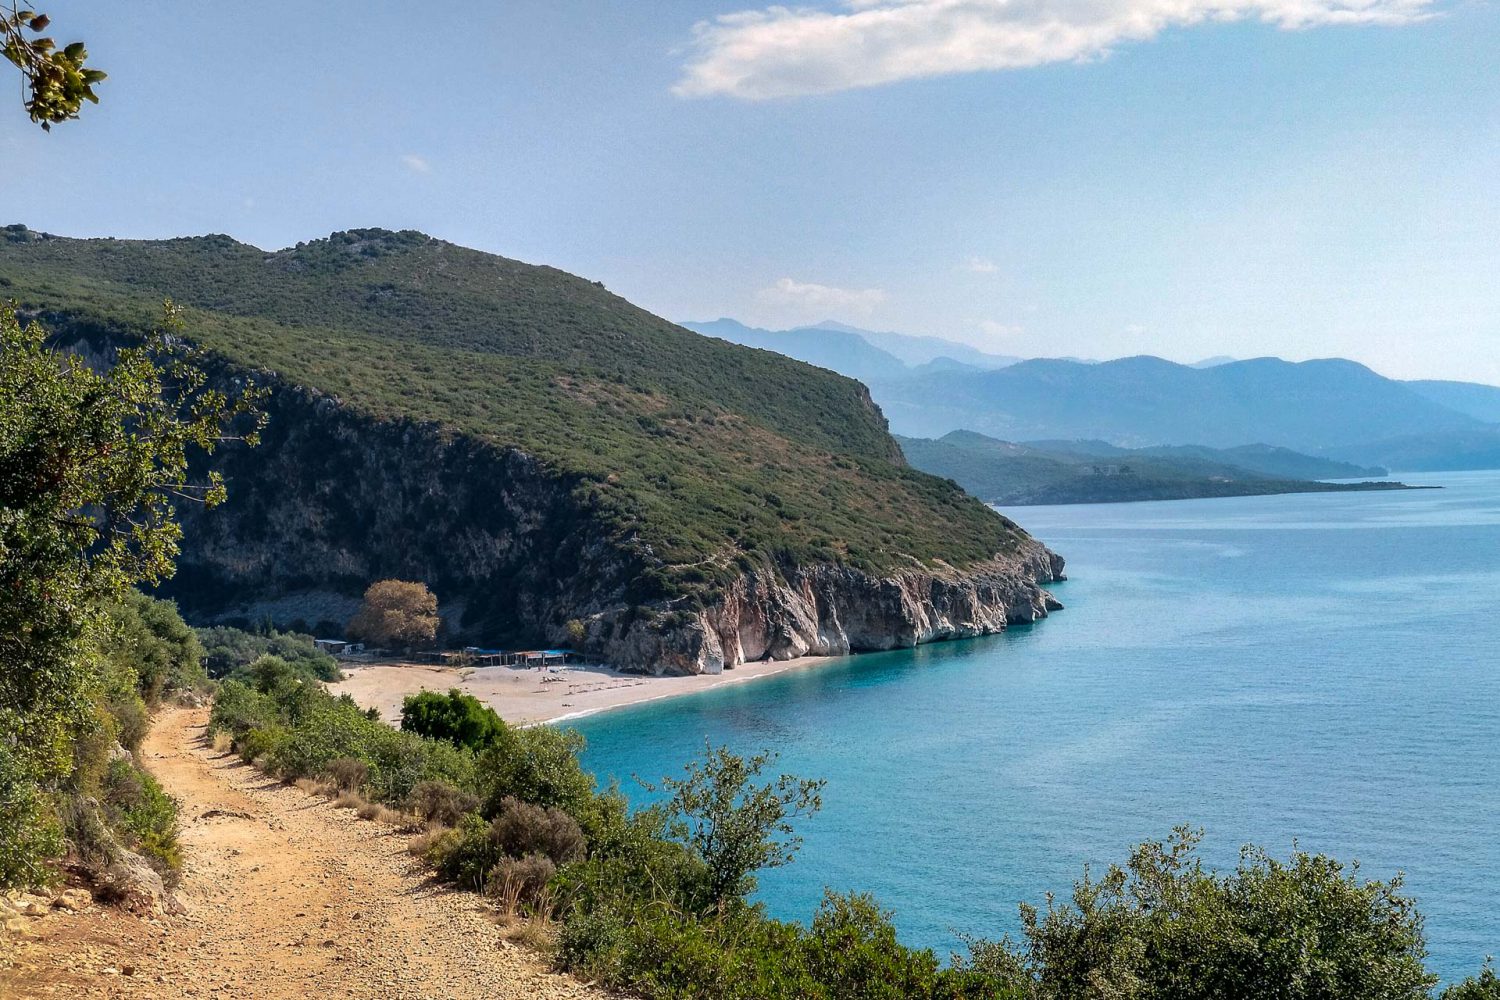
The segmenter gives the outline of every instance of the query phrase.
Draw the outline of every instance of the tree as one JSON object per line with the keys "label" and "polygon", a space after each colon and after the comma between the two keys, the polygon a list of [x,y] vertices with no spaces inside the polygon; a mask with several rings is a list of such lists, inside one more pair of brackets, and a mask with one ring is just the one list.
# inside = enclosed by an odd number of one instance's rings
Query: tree
{"label": "tree", "polygon": [[382,646],[392,646],[406,650],[435,641],[439,623],[437,599],[424,584],[391,579],[374,583],[367,589],[362,606],[346,627],[350,636],[364,642]]}
{"label": "tree", "polygon": [[50,23],[50,17],[12,5],[0,9],[0,52],[23,74],[23,102],[31,120],[47,131],[54,124],[77,118],[83,102],[99,103],[92,87],[106,78],[105,72],[84,65],[88,56],[83,42],[74,42],[59,49],[53,39],[44,34]]}
{"label": "tree", "polygon": [[790,820],[819,811],[824,780],[799,779],[786,773],[764,784],[754,783],[776,756],[765,752],[746,759],[730,752],[727,747],[708,747],[704,759],[687,765],[685,779],[666,779],[655,789],[672,793],[667,805],[673,835],[696,853],[707,867],[709,902],[720,909],[731,900],[744,897],[755,889],[754,871],[788,865],[801,845]]}
{"label": "tree", "polygon": [[[181,537],[174,504],[191,502],[213,507],[226,498],[217,475],[195,484],[189,477],[188,458],[230,440],[256,441],[260,421],[236,435],[229,430],[261,397],[253,387],[235,399],[210,386],[192,351],[160,334],[119,352],[112,367],[94,372],[78,357],[51,349],[39,324],[22,325],[12,305],[0,306],[0,772],[0,797],[5,799],[7,822],[0,824],[0,884],[38,879],[41,842],[34,836],[47,822],[35,790],[64,779],[72,770],[75,736],[88,724],[90,691],[101,681],[94,657],[109,628],[105,608],[126,598],[135,583],[155,584],[172,573]],[[168,322],[176,327],[176,316],[169,303]]]}
{"label": "tree", "polygon": [[1046,911],[1022,905],[1025,942],[1008,963],[990,955],[981,965],[1006,972],[1002,982],[1017,993],[1042,1000],[1103,997],[1199,1000],[1222,997],[1280,997],[1289,1000],[1426,1000],[1437,979],[1424,968],[1425,947],[1420,918],[1411,899],[1401,894],[1401,879],[1361,881],[1356,864],[1346,868],[1329,857],[1295,852],[1289,862],[1279,862],[1257,848],[1244,848],[1238,868],[1224,876],[1204,869],[1195,854],[1200,834],[1181,827],[1168,842],[1141,844],[1124,867],[1112,866],[1096,881],[1086,872],[1068,903],[1057,904],[1049,895]]}

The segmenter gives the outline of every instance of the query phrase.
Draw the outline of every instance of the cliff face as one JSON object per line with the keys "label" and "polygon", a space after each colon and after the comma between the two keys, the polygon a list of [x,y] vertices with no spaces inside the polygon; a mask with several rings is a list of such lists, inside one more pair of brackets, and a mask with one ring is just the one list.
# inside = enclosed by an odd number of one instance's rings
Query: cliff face
{"label": "cliff face", "polygon": [[1034,622],[1063,606],[1040,585],[1063,579],[1063,558],[1030,539],[1021,552],[963,572],[912,570],[881,578],[844,566],[828,564],[794,568],[788,573],[748,572],[702,612],[679,618],[671,628],[636,630],[613,643],[615,663],[625,668],[653,673],[716,673],[747,661],[905,648],[924,643],[994,634],[1013,624]]}
{"label": "cliff face", "polygon": [[[898,648],[1001,631],[1010,624],[1034,621],[1060,606],[1042,586],[1062,577],[1063,560],[1021,532],[1015,550],[965,570],[908,568],[879,575],[831,562],[778,564],[759,558],[728,572],[688,593],[662,586],[664,562],[629,529],[612,528],[596,509],[588,484],[521,451],[428,424],[375,419],[327,394],[262,374],[256,380],[273,388],[265,407],[270,419],[259,448],[225,447],[207,463],[225,477],[231,499],[216,510],[183,509],[184,538],[178,574],[164,589],[197,621],[240,619],[340,630],[369,582],[389,577],[424,581],[441,597],[449,641],[501,646],[572,645],[570,622],[584,624],[586,649],[623,670],[655,674],[714,673],[751,660]],[[64,346],[101,362],[120,341],[109,329],[53,322]],[[225,363],[214,377],[228,387],[240,370]]]}

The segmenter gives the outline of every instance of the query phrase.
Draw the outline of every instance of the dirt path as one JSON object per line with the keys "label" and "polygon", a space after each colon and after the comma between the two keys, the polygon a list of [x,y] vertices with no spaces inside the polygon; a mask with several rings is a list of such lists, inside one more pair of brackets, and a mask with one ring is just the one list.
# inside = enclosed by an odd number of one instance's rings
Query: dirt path
{"label": "dirt path", "polygon": [[407,837],[265,776],[206,746],[202,736],[207,711],[175,709],[159,717],[144,749],[145,763],[180,802],[186,865],[178,898],[187,912],[171,917],[139,917],[94,907],[82,914],[54,914],[35,921],[31,938],[22,942],[0,973],[0,998],[48,996],[144,998],[219,997],[522,998],[596,998],[604,995],[545,970],[534,955],[503,940],[492,914],[477,897],[435,885],[405,852]]}

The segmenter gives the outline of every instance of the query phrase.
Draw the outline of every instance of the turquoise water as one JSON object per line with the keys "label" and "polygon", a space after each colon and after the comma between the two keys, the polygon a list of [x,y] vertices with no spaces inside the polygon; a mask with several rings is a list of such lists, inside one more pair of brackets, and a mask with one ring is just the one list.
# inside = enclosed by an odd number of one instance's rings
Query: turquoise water
{"label": "turquoise water", "polygon": [[761,895],[775,915],[805,920],[826,887],[872,891],[891,909],[905,940],[947,952],[957,946],[954,930],[995,936],[1018,928],[1016,903],[1069,887],[1084,863],[1123,860],[1130,845],[1187,822],[1206,829],[1205,854],[1215,865],[1233,865],[1240,844],[1254,841],[1283,856],[1293,845],[1361,861],[1366,875],[1383,878],[1402,870],[1425,915],[1433,967],[1446,977],[1469,974],[1500,944],[1500,479],[1500,472],[1407,476],[1445,490],[1018,509],[1016,519],[1067,558],[1072,579],[1056,588],[1067,609],[1047,621],[997,637],[831,661],[826,666],[580,720],[593,770],[620,777],[637,800],[645,794],[629,780],[675,773],[707,740],[745,751],[773,748],[788,771],[828,779],[824,811],[802,825],[806,844],[796,863],[763,877]]}

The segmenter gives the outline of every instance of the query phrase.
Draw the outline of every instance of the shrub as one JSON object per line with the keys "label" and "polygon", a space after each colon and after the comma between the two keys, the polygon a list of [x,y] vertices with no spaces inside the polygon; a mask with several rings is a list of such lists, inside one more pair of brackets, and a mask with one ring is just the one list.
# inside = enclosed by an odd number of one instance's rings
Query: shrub
{"label": "shrub", "polygon": [[336,681],[343,678],[336,659],[316,648],[312,636],[294,632],[280,632],[272,630],[262,633],[250,632],[225,626],[197,629],[198,637],[205,649],[205,668],[209,677],[219,679],[227,677],[267,654],[275,656],[290,664],[302,675],[325,681]]}
{"label": "shrub", "polygon": [[150,728],[150,719],[145,702],[133,691],[127,691],[117,698],[111,700],[107,707],[110,715],[114,718],[118,728],[117,737],[119,743],[133,754],[139,753],[142,744]]}
{"label": "shrub", "polygon": [[519,858],[535,854],[543,855],[558,865],[582,859],[586,848],[585,838],[576,820],[555,807],[544,808],[507,797],[502,801],[500,809],[491,824],[489,837],[499,852],[512,858]]}
{"label": "shrub", "polygon": [[1480,973],[1445,988],[1440,996],[1440,1000],[1500,1000],[1500,976],[1496,975],[1491,961],[1487,959]]}
{"label": "shrub", "polygon": [[495,744],[478,757],[475,776],[485,803],[483,809],[487,817],[497,814],[504,799],[510,797],[541,806],[555,806],[584,821],[595,803],[594,779],[580,765],[578,755],[583,747],[583,736],[575,731],[543,726],[524,729],[506,729]]}
{"label": "shrub", "polygon": [[357,791],[363,786],[369,774],[369,768],[364,762],[351,757],[339,757],[329,761],[325,767],[325,772],[338,788],[344,791]]}
{"label": "shrub", "polygon": [[0,886],[25,886],[42,884],[51,878],[45,863],[63,851],[63,833],[40,791],[33,772],[8,748],[6,740],[0,738],[0,816],[5,817],[0,823]]}
{"label": "shrub", "polygon": [[124,833],[133,848],[143,855],[172,885],[181,866],[181,854],[178,839],[177,804],[165,792],[152,775],[124,760],[113,760],[109,767],[105,785],[103,803],[112,826]]}
{"label": "shrub", "polygon": [[455,688],[445,695],[427,691],[406,697],[403,703],[401,729],[434,739],[442,739],[473,750],[482,750],[498,741],[507,728],[496,712],[472,696],[464,694]]}
{"label": "shrub", "polygon": [[251,729],[238,739],[239,755],[244,762],[253,763],[259,760],[272,760],[290,738],[290,733],[286,728],[273,723],[264,727]]}
{"label": "shrub", "polygon": [[503,858],[490,870],[485,883],[485,893],[493,898],[500,900],[508,911],[513,912],[520,906],[534,906],[541,898],[545,888],[558,869],[552,860],[540,854],[531,854],[521,858]]}
{"label": "shrub", "polygon": [[935,995],[940,977],[938,960],[931,951],[908,948],[899,943],[889,913],[881,909],[871,896],[854,894],[842,896],[828,892],[800,948],[810,977],[820,983],[837,987],[838,996],[866,1000],[897,1000]]}
{"label": "shrub", "polygon": [[479,803],[478,798],[442,780],[424,780],[416,784],[406,800],[406,808],[428,822],[450,827],[457,825],[464,815],[476,809]]}

